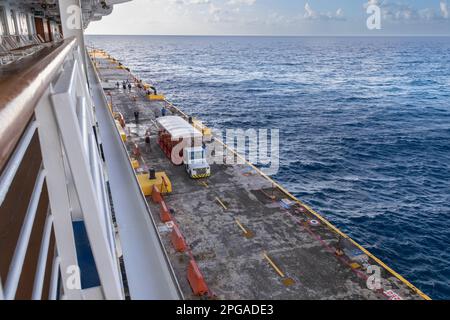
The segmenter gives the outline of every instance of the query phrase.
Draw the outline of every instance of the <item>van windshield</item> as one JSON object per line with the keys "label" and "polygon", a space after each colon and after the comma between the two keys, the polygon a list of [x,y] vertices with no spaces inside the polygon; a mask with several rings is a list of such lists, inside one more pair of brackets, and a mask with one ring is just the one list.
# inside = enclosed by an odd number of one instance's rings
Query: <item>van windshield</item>
{"label": "van windshield", "polygon": [[202,159],[204,158],[203,151],[194,151],[196,152],[191,152],[191,160]]}

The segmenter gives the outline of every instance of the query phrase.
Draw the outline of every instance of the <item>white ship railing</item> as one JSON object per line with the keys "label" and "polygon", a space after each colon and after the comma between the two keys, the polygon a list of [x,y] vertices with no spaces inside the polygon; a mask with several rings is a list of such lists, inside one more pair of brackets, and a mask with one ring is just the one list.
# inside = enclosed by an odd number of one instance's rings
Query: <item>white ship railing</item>
{"label": "white ship railing", "polygon": [[109,182],[114,203],[115,214],[119,227],[121,243],[131,299],[183,299],[182,295],[158,232],[156,224],[153,219],[133,169],[126,149],[118,132],[104,94],[100,79],[95,71],[92,61],[88,59],[88,66],[87,71],[93,99],[96,106],[95,111],[97,118],[104,153],[107,159],[106,164],[109,173],[115,173],[109,175]]}
{"label": "white ship railing", "polygon": [[10,270],[7,277],[5,287],[5,295],[6,299],[14,299],[17,289],[22,271],[29,242],[36,214],[39,201],[43,186],[46,173],[42,167],[38,174],[35,184],[30,202],[27,210],[18,241],[10,267]]}
{"label": "white ship railing", "polygon": [[[37,210],[46,175],[46,171],[41,165],[34,187],[19,237],[10,266],[4,290],[2,284],[0,280],[0,299],[6,299],[10,300],[15,298],[16,293],[23,267]],[[18,146],[4,169],[3,173],[0,177],[0,205],[2,204],[11,185],[17,171],[30,144],[31,140],[37,129],[37,121],[32,121],[26,130]],[[38,266],[35,276],[33,294],[33,299],[40,299],[42,296],[42,290],[44,282],[45,268],[45,263],[47,259],[50,243],[50,238],[53,221],[50,213],[46,219],[43,237],[39,254]],[[56,297],[56,286],[51,294]]]}
{"label": "white ship railing", "polygon": [[[42,231],[34,276],[32,282],[31,299],[125,299],[125,290],[122,274],[126,274],[130,297],[134,299],[177,299],[182,298],[176,279],[137,181],[107,105],[99,80],[91,64],[87,67],[83,62],[82,52],[75,39],[64,41],[40,72],[27,72],[32,78],[18,95],[0,107],[0,121],[5,124],[2,138],[14,130],[17,137],[20,125],[27,122],[11,116],[32,117],[5,163],[0,163],[3,168],[0,178],[0,207],[9,195],[10,189],[29,149],[32,141],[39,141],[42,163],[37,175],[6,278],[0,280],[0,299],[15,299],[25,267],[33,229],[36,224],[38,206],[45,186],[49,204]],[[100,282],[100,288],[80,288],[81,278],[73,225],[74,221],[83,220]],[[0,139],[0,144],[5,146],[4,150],[12,147],[6,139]],[[114,206],[118,227],[113,223],[112,206]],[[121,270],[120,259],[122,250],[125,270]],[[48,289],[48,297],[43,297],[44,287]],[[115,174],[111,175],[106,174],[107,169]],[[51,246],[53,235],[55,246]],[[110,194],[114,203],[110,203]]]}
{"label": "white ship railing", "polygon": [[[63,64],[56,77],[51,82],[40,98],[35,109],[34,118],[26,130],[0,176],[0,206],[3,202],[33,138],[37,131],[42,154],[42,164],[37,177],[20,233],[1,295],[5,299],[14,299],[19,285],[42,191],[45,182],[47,186],[50,205],[44,228],[33,286],[32,299],[41,299],[49,250],[51,233],[54,230],[56,242],[49,298],[84,299],[80,276],[72,222],[78,220],[84,220],[101,285],[95,296],[99,298],[124,299],[124,293],[116,249],[112,217],[106,187],[104,170],[95,136],[96,123],[86,77],[76,42],[72,40],[67,46],[67,50],[61,52],[62,57],[58,57]],[[41,80],[38,75],[30,84],[29,89],[34,90],[33,85],[39,86]],[[12,101],[12,111],[19,101]],[[48,68],[61,67],[61,65],[49,65]]]}

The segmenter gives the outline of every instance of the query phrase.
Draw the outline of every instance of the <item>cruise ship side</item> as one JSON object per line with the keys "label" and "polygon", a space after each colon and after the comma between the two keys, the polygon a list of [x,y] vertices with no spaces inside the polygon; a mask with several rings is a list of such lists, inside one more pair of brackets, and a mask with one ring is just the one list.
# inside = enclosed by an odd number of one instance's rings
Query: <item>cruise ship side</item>
{"label": "cruise ship side", "polygon": [[[429,297],[283,187],[229,146],[205,124],[171,103],[152,83],[148,83],[103,49],[85,45],[84,31],[89,24],[120,8],[119,4],[130,0],[69,0],[49,1],[27,0],[16,1],[0,0],[0,179],[0,300],[182,300],[212,299],[429,300]],[[210,157],[222,157],[223,163],[213,163]],[[207,150],[224,150],[219,156]],[[181,145],[185,138],[192,142],[189,146]],[[173,158],[174,150],[178,150],[179,161]]]}

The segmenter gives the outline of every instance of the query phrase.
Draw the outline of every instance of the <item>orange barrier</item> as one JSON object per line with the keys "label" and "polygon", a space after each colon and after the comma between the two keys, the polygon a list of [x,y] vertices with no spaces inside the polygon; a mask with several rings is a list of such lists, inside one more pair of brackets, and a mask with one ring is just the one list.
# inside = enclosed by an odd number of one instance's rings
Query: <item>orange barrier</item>
{"label": "orange barrier", "polygon": [[161,187],[161,192],[163,193],[167,193],[169,189],[168,186],[168,184],[164,176],[162,176],[161,179],[162,180]]}
{"label": "orange barrier", "polygon": [[176,250],[176,251],[181,252],[182,252],[186,251],[187,247],[185,240],[181,232],[176,224],[175,223],[171,234],[171,240],[172,244]]}
{"label": "orange barrier", "polygon": [[161,194],[157,186],[155,185],[153,185],[152,190],[152,199],[154,203],[161,203],[163,201],[162,198]]}
{"label": "orange barrier", "polygon": [[160,218],[163,223],[165,223],[171,221],[172,219],[166,204],[164,200],[163,199],[160,203]]}
{"label": "orange barrier", "polygon": [[208,293],[208,289],[203,277],[200,271],[196,262],[192,259],[189,264],[187,274],[189,283],[192,289],[194,294],[198,296],[202,296]]}

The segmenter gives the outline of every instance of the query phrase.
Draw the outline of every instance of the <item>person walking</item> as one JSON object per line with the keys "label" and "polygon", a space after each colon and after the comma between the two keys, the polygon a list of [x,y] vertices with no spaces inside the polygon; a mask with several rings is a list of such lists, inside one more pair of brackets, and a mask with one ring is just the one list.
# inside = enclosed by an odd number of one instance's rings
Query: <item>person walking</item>
{"label": "person walking", "polygon": [[145,134],[145,140],[146,150],[147,152],[151,151],[151,144],[150,133],[150,129],[147,129],[146,133]]}
{"label": "person walking", "polygon": [[151,141],[150,136],[146,136],[145,139],[146,148],[147,152],[151,150]]}

